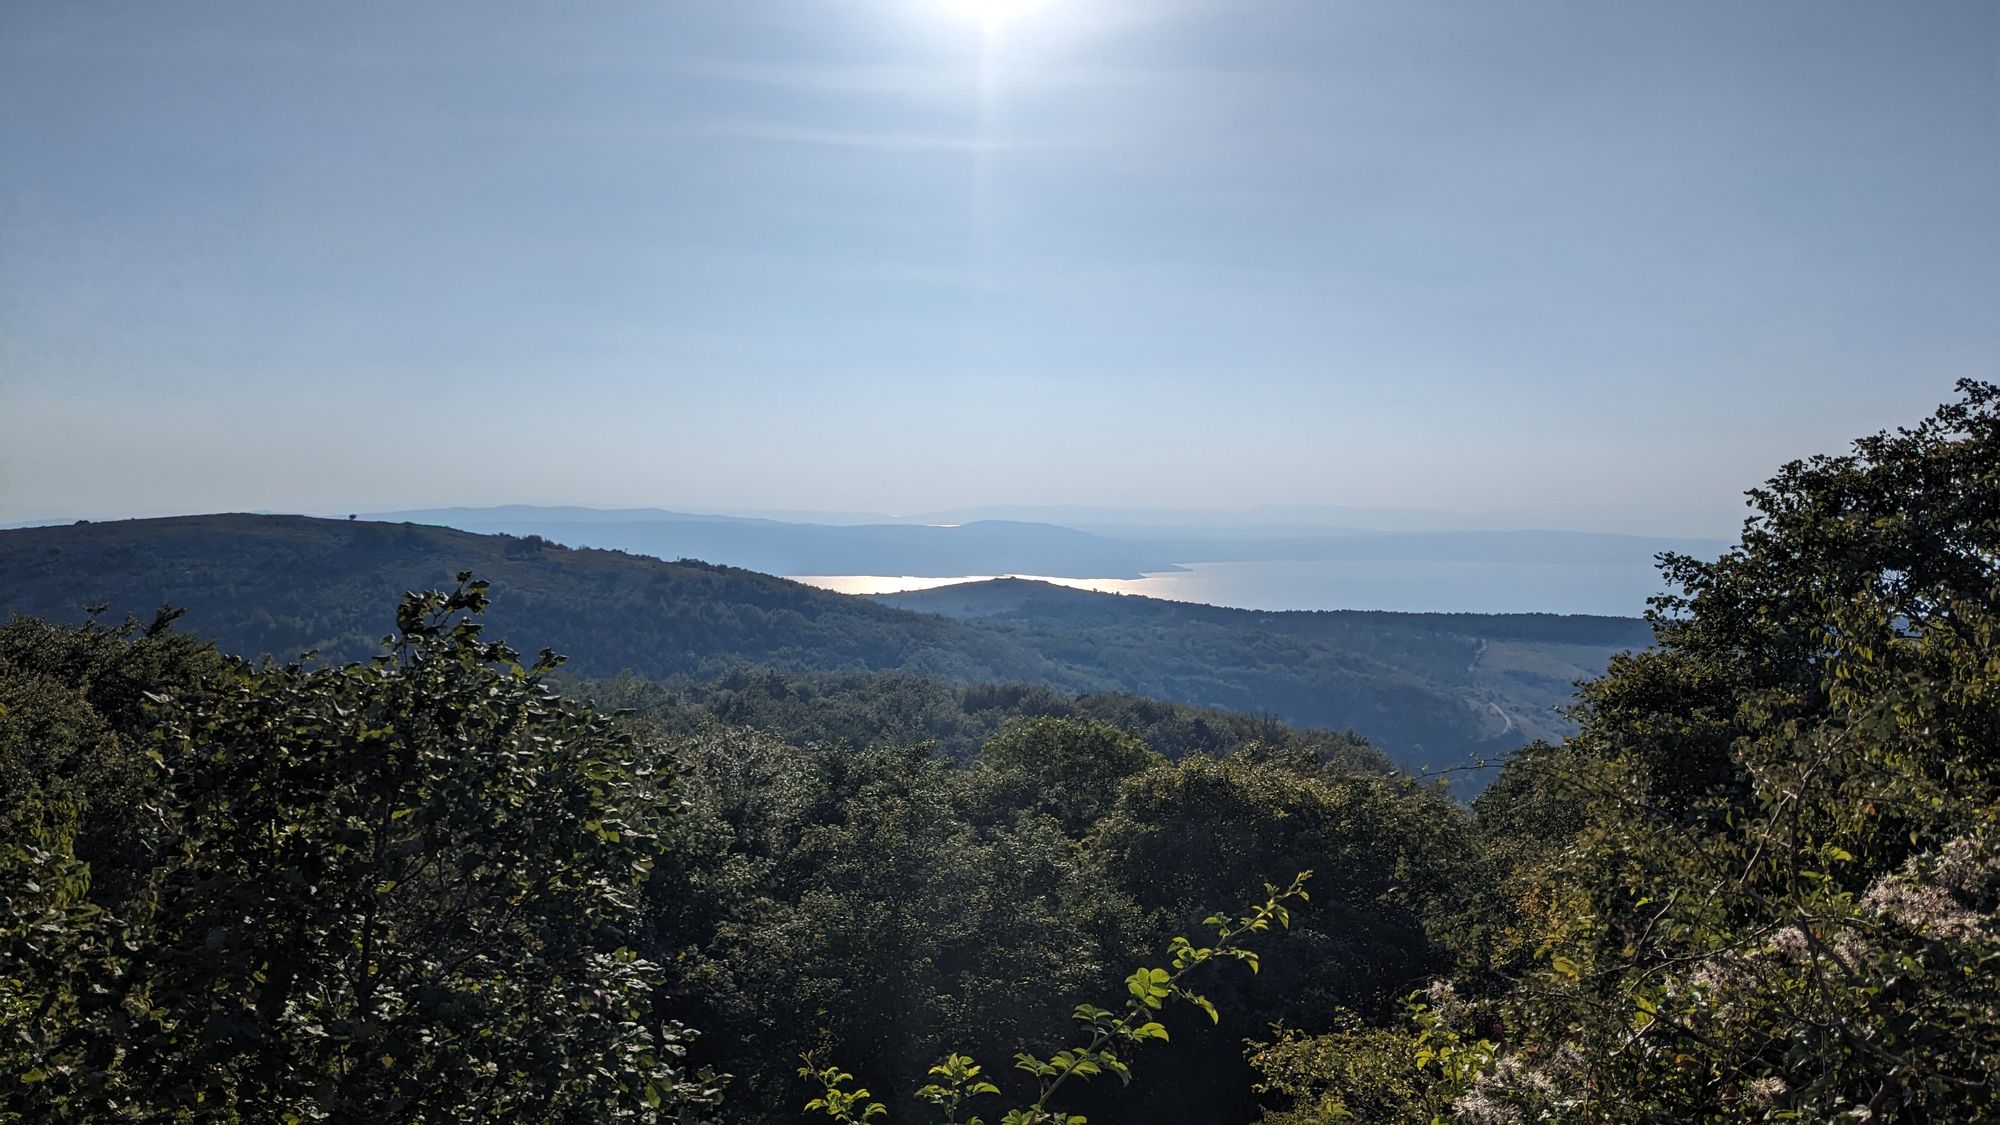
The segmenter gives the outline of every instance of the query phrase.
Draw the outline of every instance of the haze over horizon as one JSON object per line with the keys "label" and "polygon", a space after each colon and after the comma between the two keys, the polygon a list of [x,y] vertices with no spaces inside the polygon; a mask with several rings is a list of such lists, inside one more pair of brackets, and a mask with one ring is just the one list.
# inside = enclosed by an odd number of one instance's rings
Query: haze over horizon
{"label": "haze over horizon", "polygon": [[523,503],[725,511],[909,513],[1009,505],[1204,510],[1299,506],[1464,513],[1467,524],[1731,537],[1749,489],[1785,460],[1830,449],[1944,399],[1954,378],[2000,372],[2000,8],[1987,2],[1481,6],[1265,0],[1046,0],[986,21],[940,0],[551,9],[474,6],[21,5],[0,21],[0,522],[238,510],[338,512]]}
{"label": "haze over horizon", "polygon": [[[556,513],[591,513],[590,522],[685,517],[697,519],[760,520],[811,526],[912,525],[954,527],[963,522],[991,521],[1042,524],[1118,534],[1155,531],[1271,534],[1285,531],[1377,533],[1559,531],[1611,536],[1725,539],[1725,533],[1654,532],[1618,511],[1524,509],[1469,512],[1438,508],[1252,504],[1209,508],[1043,504],[991,504],[907,512],[830,509],[774,509],[727,505],[706,505],[610,507],[556,502],[544,504],[444,504],[380,510],[341,511],[338,507],[283,506],[242,510],[246,513],[399,521],[407,519],[458,526],[454,513],[473,523],[496,523],[496,515],[514,512],[527,518],[566,518]],[[180,515],[227,514],[238,509],[219,508],[212,511],[161,507],[50,513],[0,522],[0,528],[37,526],[87,520],[148,519]]]}

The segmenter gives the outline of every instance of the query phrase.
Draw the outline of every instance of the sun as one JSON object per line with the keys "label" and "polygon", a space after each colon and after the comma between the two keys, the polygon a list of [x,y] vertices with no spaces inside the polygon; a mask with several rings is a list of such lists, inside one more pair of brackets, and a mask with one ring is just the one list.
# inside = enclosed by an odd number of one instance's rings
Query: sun
{"label": "sun", "polygon": [[945,9],[957,15],[978,21],[990,29],[997,28],[1043,5],[1047,0],[940,0]]}

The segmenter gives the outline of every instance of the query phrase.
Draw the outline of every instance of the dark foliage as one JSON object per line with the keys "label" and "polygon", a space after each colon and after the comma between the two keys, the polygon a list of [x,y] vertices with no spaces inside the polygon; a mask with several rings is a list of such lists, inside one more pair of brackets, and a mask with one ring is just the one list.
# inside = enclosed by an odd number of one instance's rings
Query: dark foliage
{"label": "dark foliage", "polygon": [[947,759],[968,764],[1003,726],[1017,719],[1072,719],[1102,723],[1130,733],[1170,761],[1196,753],[1225,757],[1258,745],[1270,752],[1365,772],[1389,772],[1392,763],[1357,733],[1297,729],[1271,717],[1193,707],[1124,693],[1102,692],[1074,696],[1045,687],[1021,684],[955,685],[933,679],[881,673],[829,674],[792,673],[770,668],[743,668],[712,680],[678,679],[661,685],[629,676],[575,683],[574,690],[607,706],[638,711],[666,732],[692,735],[714,725],[748,727],[775,733],[794,743],[851,747],[928,744]]}
{"label": "dark foliage", "polygon": [[551,657],[523,670],[511,650],[479,639],[485,586],[462,577],[457,592],[407,598],[398,616],[396,647],[367,665],[249,667],[162,633],[12,622],[0,636],[0,815],[8,829],[0,857],[0,1119],[46,1121],[673,1120],[712,1101],[715,1084],[678,1068],[681,1034],[652,1013],[657,970],[627,945],[670,795],[610,720],[561,702],[541,681]]}

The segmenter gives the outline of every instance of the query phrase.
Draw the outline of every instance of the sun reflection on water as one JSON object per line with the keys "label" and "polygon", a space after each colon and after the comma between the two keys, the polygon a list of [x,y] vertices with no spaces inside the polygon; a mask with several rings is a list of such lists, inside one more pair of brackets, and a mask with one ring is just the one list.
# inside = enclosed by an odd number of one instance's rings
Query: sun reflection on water
{"label": "sun reflection on water", "polygon": [[1148,579],[1076,578],[1023,574],[1002,575],[964,575],[951,577],[855,575],[788,576],[790,580],[834,592],[855,595],[876,595],[934,589],[954,585],[1010,578],[1041,582],[1078,589],[1112,593],[1137,593],[1147,589]]}

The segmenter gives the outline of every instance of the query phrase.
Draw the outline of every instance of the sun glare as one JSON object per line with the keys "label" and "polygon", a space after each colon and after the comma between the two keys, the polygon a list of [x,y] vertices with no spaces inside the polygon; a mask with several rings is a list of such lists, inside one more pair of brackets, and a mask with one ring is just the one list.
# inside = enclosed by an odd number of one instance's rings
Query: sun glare
{"label": "sun glare", "polygon": [[942,0],[944,7],[952,13],[978,21],[989,28],[996,28],[1041,6],[1046,0]]}

